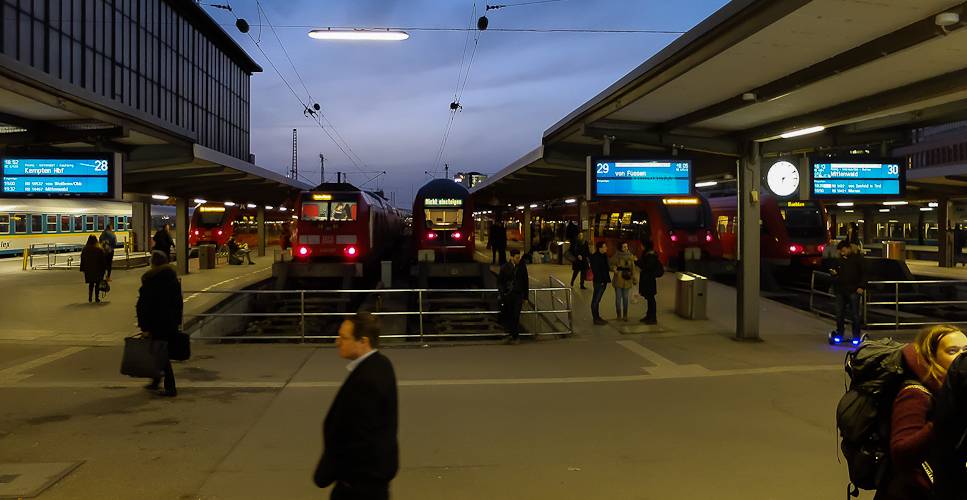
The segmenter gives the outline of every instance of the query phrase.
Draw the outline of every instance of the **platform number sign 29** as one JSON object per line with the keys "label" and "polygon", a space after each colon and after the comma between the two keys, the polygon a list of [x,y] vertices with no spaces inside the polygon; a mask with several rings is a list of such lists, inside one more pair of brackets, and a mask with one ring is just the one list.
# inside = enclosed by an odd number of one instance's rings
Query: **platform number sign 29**
{"label": "platform number sign 29", "polygon": [[609,164],[607,163],[597,163],[596,169],[598,174],[605,174],[609,173]]}

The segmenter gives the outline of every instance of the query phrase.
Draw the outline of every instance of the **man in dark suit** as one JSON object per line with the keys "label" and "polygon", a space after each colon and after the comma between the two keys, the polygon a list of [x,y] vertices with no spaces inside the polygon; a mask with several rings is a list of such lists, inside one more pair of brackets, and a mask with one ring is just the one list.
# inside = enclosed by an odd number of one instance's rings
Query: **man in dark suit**
{"label": "man in dark suit", "polygon": [[511,260],[502,266],[498,276],[498,294],[502,309],[502,316],[505,323],[505,329],[510,336],[504,343],[515,345],[519,345],[519,335],[520,317],[524,303],[528,303],[529,289],[529,279],[525,263],[521,263],[521,253],[519,249],[511,249]]}
{"label": "man in dark suit", "polygon": [[337,341],[340,356],[351,361],[347,367],[350,374],[337,394],[323,424],[324,451],[314,475],[315,484],[322,489],[335,482],[330,498],[334,500],[350,499],[369,500],[384,500],[389,498],[388,487],[398,470],[398,443],[397,438],[398,416],[396,379],[391,362],[378,351],[380,327],[379,321],[370,312],[359,312],[342,323]]}

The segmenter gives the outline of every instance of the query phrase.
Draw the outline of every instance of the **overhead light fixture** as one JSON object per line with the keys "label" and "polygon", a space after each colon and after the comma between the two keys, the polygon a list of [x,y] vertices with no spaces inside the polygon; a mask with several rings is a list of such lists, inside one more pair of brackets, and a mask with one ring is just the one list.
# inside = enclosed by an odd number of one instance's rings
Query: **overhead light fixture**
{"label": "overhead light fixture", "polygon": [[849,210],[845,210],[845,213],[854,213],[855,211],[851,209]]}
{"label": "overhead light fixture", "polygon": [[815,126],[804,129],[797,130],[779,135],[784,138],[790,138],[810,134],[822,131],[826,128],[823,126]]}
{"label": "overhead light fixture", "polygon": [[748,92],[742,94],[742,99],[745,101],[755,101],[756,99],[756,94],[754,93]]}
{"label": "overhead light fixture", "polygon": [[956,24],[960,22],[960,17],[958,13],[952,12],[943,12],[945,13],[938,14],[935,18],[935,24],[942,27],[951,26]]}
{"label": "overhead light fixture", "polygon": [[708,187],[712,186],[717,185],[717,181],[708,181],[706,182],[699,182],[695,184],[696,189],[697,188],[702,187]]}
{"label": "overhead light fixture", "polygon": [[235,203],[233,202],[227,201],[223,203],[225,204],[223,205],[228,206],[235,206]]}
{"label": "overhead light fixture", "polygon": [[852,202],[840,202],[835,205],[839,206],[844,207],[849,207],[854,206],[854,203]]}
{"label": "overhead light fixture", "polygon": [[883,205],[888,205],[886,206],[893,205],[905,205],[909,203],[906,201],[890,201],[888,202],[883,202]]}
{"label": "overhead light fixture", "polygon": [[539,205],[535,204],[531,204],[530,206],[529,204],[529,208],[535,208]]}
{"label": "overhead light fixture", "polygon": [[927,207],[922,207],[921,206],[920,211],[933,211],[933,208]]}
{"label": "overhead light fixture", "polygon": [[170,197],[166,195],[152,195],[153,200],[154,199],[161,200],[166,200]]}
{"label": "overhead light fixture", "polygon": [[203,204],[207,203],[207,200],[201,199],[193,199],[194,203],[199,204]]}
{"label": "overhead light fixture", "polygon": [[271,210],[275,207],[271,206],[265,206],[265,209],[270,210]]}
{"label": "overhead light fixture", "polygon": [[879,209],[879,212],[890,212],[890,209]]}
{"label": "overhead light fixture", "polygon": [[250,209],[258,207],[254,204],[247,204],[247,208],[251,208]]}
{"label": "overhead light fixture", "polygon": [[406,40],[409,36],[406,32],[397,30],[353,29],[334,29],[328,28],[326,29],[313,30],[309,32],[309,36],[316,39],[327,40],[367,40],[390,41]]}
{"label": "overhead light fixture", "polygon": [[576,199],[572,199],[574,198],[570,199],[566,199],[565,202],[566,203],[576,203]]}
{"label": "overhead light fixture", "polygon": [[928,205],[928,207],[933,207],[935,208],[939,206],[939,203],[937,202],[929,202]]}

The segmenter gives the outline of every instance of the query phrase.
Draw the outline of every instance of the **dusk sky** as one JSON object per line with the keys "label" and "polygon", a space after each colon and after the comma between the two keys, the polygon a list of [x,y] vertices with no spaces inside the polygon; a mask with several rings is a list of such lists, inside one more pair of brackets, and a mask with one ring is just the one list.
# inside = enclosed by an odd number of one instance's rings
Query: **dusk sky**
{"label": "dusk sky", "polygon": [[[320,152],[326,157],[326,180],[334,181],[337,170],[348,174],[348,180],[357,186],[384,170],[388,174],[364,185],[368,188],[383,187],[388,196],[395,191],[399,207],[411,205],[413,193],[434,176],[443,177],[443,164],[450,164],[450,173],[472,171],[493,174],[540,145],[543,132],[676,39],[680,34],[568,32],[549,32],[545,30],[630,30],[687,31],[724,5],[726,0],[563,0],[513,6],[533,0],[508,0],[505,7],[487,12],[489,30],[481,32],[469,73],[467,69],[477,31],[466,30],[485,12],[486,3],[463,0],[277,0],[260,2],[276,33],[262,20],[261,32],[256,0],[231,0],[233,12],[209,6],[204,7],[265,71],[252,77],[251,147],[259,166],[287,175],[291,164],[293,127],[299,130],[299,171],[305,182],[319,184]],[[405,28],[411,37],[396,42],[314,40],[307,36],[311,28]],[[436,168],[459,78],[466,81],[443,154]],[[311,102],[318,102],[333,142],[312,118],[305,117],[302,102]],[[252,25],[249,34],[243,36],[235,27],[235,14]],[[503,32],[498,29],[543,30],[536,32]],[[279,68],[285,83],[269,62]],[[283,45],[296,69],[283,53]],[[249,35],[260,41],[258,48]]]}

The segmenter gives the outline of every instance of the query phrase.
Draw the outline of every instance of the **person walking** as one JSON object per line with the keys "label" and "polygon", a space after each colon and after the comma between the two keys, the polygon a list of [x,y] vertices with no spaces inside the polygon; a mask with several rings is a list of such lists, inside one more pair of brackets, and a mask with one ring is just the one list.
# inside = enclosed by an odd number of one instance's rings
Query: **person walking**
{"label": "person walking", "polygon": [[596,251],[589,259],[590,270],[592,274],[593,288],[593,293],[591,303],[591,309],[594,325],[605,325],[609,322],[600,317],[599,306],[608,285],[611,281],[610,276],[610,272],[607,255],[607,246],[606,242],[602,241],[596,244]]}
{"label": "person walking", "polygon": [[155,244],[153,250],[159,251],[165,254],[165,256],[170,256],[171,248],[175,245],[169,233],[170,225],[166,224],[154,234],[153,240]]}
{"label": "person walking", "polygon": [[843,337],[845,329],[846,308],[851,310],[852,339],[857,339],[861,337],[861,326],[862,320],[860,308],[860,302],[867,284],[868,276],[865,259],[858,253],[853,253],[853,249],[848,240],[843,240],[837,246],[839,254],[831,265],[830,273],[835,279],[833,287],[835,292],[836,314],[836,331],[838,336]]}
{"label": "person walking", "polygon": [[967,267],[967,262],[963,262],[963,250],[966,243],[967,245],[967,232],[960,225],[956,225],[953,231],[954,249],[954,268],[959,263]]}
{"label": "person walking", "polygon": [[570,221],[567,225],[565,229],[565,239],[570,242],[576,239],[580,231],[579,227],[574,221]]}
{"label": "person walking", "polygon": [[[141,278],[142,284],[136,306],[138,325],[143,337],[158,341],[166,341],[177,332],[182,319],[183,307],[182,288],[175,269],[168,262],[168,255],[160,251],[153,251],[150,257],[150,268]],[[160,390],[157,394],[167,397],[177,396],[177,390],[170,359],[167,359],[164,368],[164,390]],[[161,379],[156,378],[144,388],[150,390],[158,390]]]}
{"label": "person walking", "polygon": [[497,256],[498,252],[498,248],[497,244],[498,232],[502,229],[498,221],[494,221],[489,229],[487,242],[492,251],[492,264],[497,264],[498,258]]}
{"label": "person walking", "polygon": [[385,500],[389,498],[389,484],[399,470],[398,431],[398,395],[396,378],[391,361],[379,351],[380,322],[370,312],[360,312],[341,323],[337,342],[340,357],[351,361],[346,367],[350,373],[335,397],[323,424],[323,452],[314,474],[314,483],[322,489],[334,483],[330,499]]}
{"label": "person walking", "polygon": [[586,289],[585,284],[587,272],[589,268],[589,260],[591,254],[588,242],[584,238],[584,232],[578,232],[575,237],[571,242],[569,250],[575,257],[575,261],[572,264],[572,276],[569,284],[573,287],[576,278],[580,276],[580,289]]}
{"label": "person walking", "polygon": [[648,325],[657,324],[657,306],[655,298],[657,294],[657,284],[656,279],[660,277],[664,274],[664,268],[657,254],[654,250],[654,242],[650,240],[642,240],[642,258],[635,264],[641,268],[640,276],[639,291],[640,295],[646,299],[647,305],[646,315],[639,321]]}
{"label": "person walking", "polygon": [[506,251],[507,243],[506,227],[502,221],[498,225],[499,229],[495,235],[496,237],[495,241],[493,245],[496,249],[498,257],[497,265],[504,265],[507,261]]}
{"label": "person walking", "polygon": [[521,253],[519,249],[511,249],[511,259],[501,267],[498,277],[498,291],[501,308],[501,316],[505,323],[505,328],[510,337],[504,343],[519,345],[519,331],[521,311],[524,303],[528,303],[529,279],[526,265],[521,260]]}
{"label": "person walking", "polygon": [[100,302],[99,291],[98,287],[100,283],[104,278],[105,268],[105,258],[104,253],[99,244],[96,237],[92,233],[89,237],[86,244],[83,248],[81,254],[80,271],[84,273],[85,281],[88,285],[88,298],[89,302]]}
{"label": "person walking", "polygon": [[[903,359],[913,378],[912,383],[903,384],[892,405],[890,436],[890,457],[892,461],[892,476],[883,480],[884,487],[878,488],[874,500],[931,499],[932,469],[928,462],[932,457],[934,423],[928,418],[934,405],[932,396],[939,393],[952,362],[958,355],[967,350],[967,338],[961,330],[951,325],[938,325],[921,330],[914,342],[906,346],[902,351]],[[963,462],[958,465],[963,469]]]}
{"label": "person walking", "polygon": [[98,243],[100,244],[105,255],[106,281],[112,281],[111,276],[113,264],[115,247],[117,246],[117,239],[112,224],[108,224],[98,238]]}
{"label": "person walking", "polygon": [[635,263],[638,259],[635,255],[631,253],[627,242],[621,242],[618,251],[613,255],[609,261],[609,268],[614,273],[614,277],[612,281],[612,286],[615,292],[615,301],[617,320],[624,321],[628,321],[628,313],[630,293],[631,288],[638,283],[637,277],[635,275]]}

